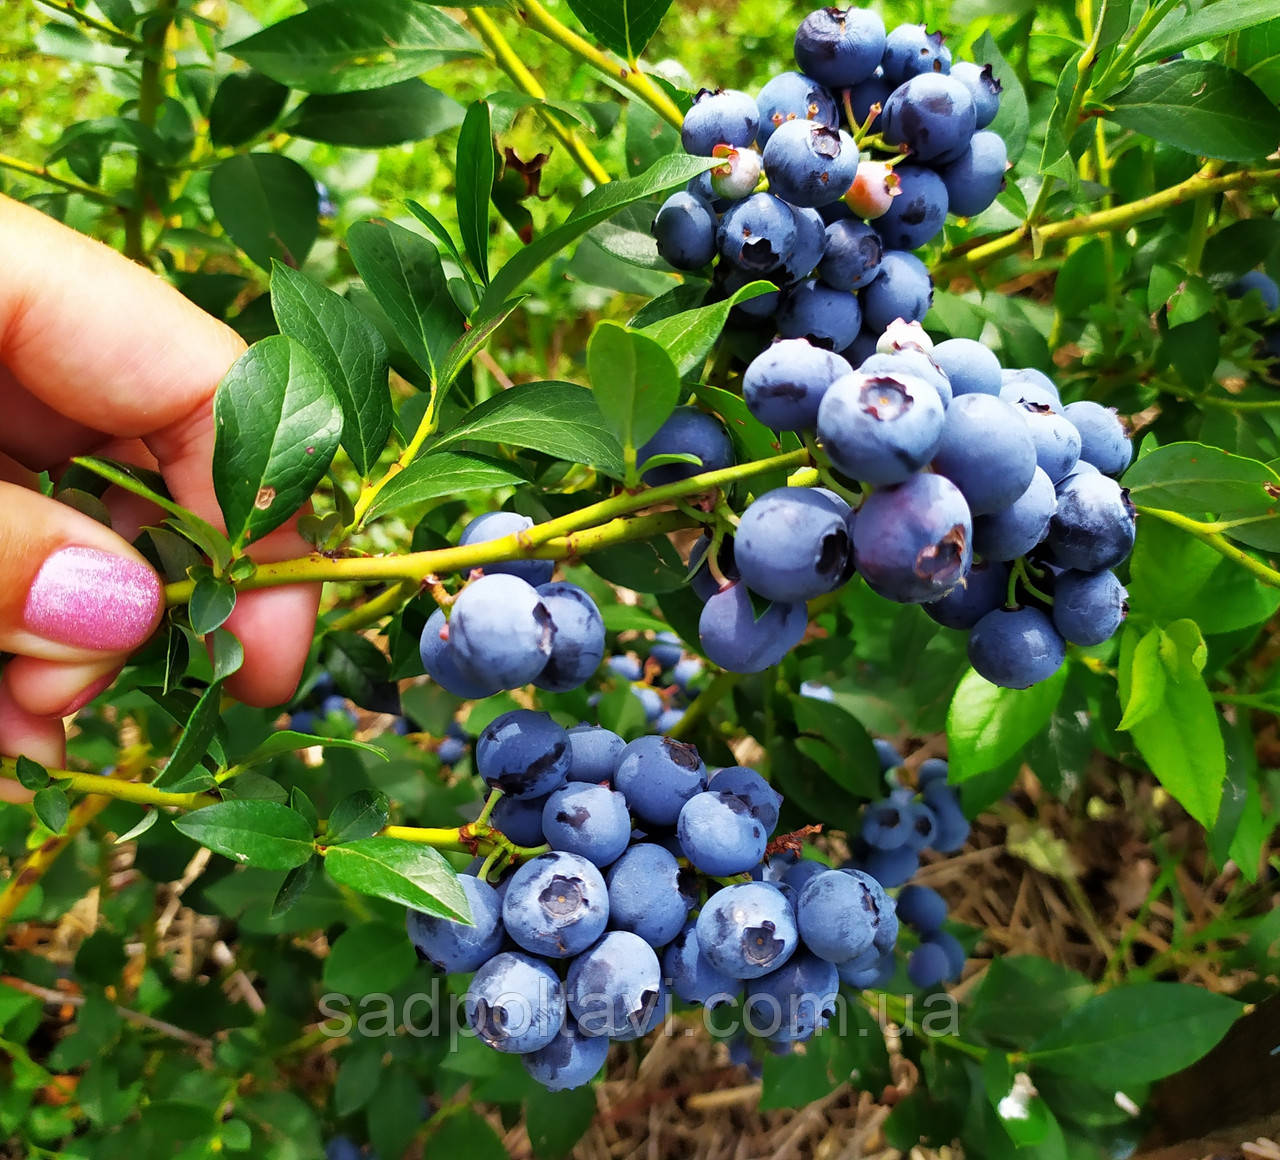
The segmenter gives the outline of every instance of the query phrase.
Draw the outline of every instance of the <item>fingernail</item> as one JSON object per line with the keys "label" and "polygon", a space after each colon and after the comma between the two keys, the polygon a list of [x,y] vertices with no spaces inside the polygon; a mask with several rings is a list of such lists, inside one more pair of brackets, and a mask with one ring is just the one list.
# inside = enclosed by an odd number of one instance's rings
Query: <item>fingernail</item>
{"label": "fingernail", "polygon": [[88,704],[109,687],[119,674],[119,670],[115,670],[93,682],[55,715],[59,717],[67,717],[77,712]]}
{"label": "fingernail", "polygon": [[163,597],[158,575],[144,564],[111,553],[73,545],[59,550],[48,557],[35,577],[24,608],[24,627],[35,635],[73,647],[121,652],[139,646],[150,634]]}

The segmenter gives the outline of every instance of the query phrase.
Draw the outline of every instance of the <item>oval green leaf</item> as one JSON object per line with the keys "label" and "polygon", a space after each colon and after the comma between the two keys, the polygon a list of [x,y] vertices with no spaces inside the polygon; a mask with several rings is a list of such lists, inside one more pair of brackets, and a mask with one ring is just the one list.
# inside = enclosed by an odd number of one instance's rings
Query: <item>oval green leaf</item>
{"label": "oval green leaf", "polygon": [[470,914],[465,895],[457,882],[455,872],[439,852],[425,845],[388,837],[374,837],[344,845],[329,847],[325,853],[326,868],[331,878],[357,892],[387,899],[398,904],[450,919],[470,923]]}
{"label": "oval green leaf", "polygon": [[241,864],[269,870],[290,870],[305,863],[314,851],[313,835],[306,821],[295,811],[280,803],[257,800],[231,800],[205,807],[175,820],[174,827],[200,844]]}
{"label": "oval green leaf", "polygon": [[216,165],[209,179],[209,198],[216,217],[233,241],[258,265],[269,270],[273,258],[296,268],[305,260],[318,233],[319,194],[314,180],[299,163],[276,153],[250,153],[230,157]]}

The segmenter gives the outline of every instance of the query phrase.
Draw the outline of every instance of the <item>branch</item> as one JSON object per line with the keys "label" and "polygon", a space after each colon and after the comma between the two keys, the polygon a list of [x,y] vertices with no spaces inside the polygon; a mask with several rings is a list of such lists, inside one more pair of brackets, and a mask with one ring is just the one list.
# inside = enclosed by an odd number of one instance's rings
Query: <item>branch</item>
{"label": "branch", "polygon": [[[73,792],[100,795],[137,804],[184,809],[197,809],[214,803],[219,799],[203,793],[175,793],[164,791],[144,782],[121,779],[137,775],[139,768],[122,770],[118,775],[108,776],[57,769],[46,769],[47,774]],[[17,780],[16,760],[0,756],[0,777]]]}
{"label": "branch", "polygon": [[99,204],[118,208],[118,203],[110,194],[91,186],[56,175],[46,167],[33,164],[0,152],[0,168],[6,169],[26,175],[78,194]]}
{"label": "branch", "polygon": [[[137,121],[146,129],[154,129],[165,94],[167,40],[175,18],[178,0],[160,0],[152,22],[147,28],[142,46],[144,54],[140,75],[136,112]],[[148,195],[148,184],[158,171],[152,161],[140,149],[136,155],[133,204],[126,210],[124,253],[135,261],[145,263],[147,255],[143,231]]]}
{"label": "branch", "polygon": [[85,27],[98,31],[124,46],[135,49],[143,47],[142,41],[112,24],[96,18],[72,5],[65,0],[36,0],[42,5],[68,17]]}
{"label": "branch", "polygon": [[1280,572],[1259,560],[1230,541],[1216,529],[1219,525],[1202,523],[1176,512],[1140,506],[1136,510],[1141,514],[1157,518],[1194,536],[1226,558],[1236,563],[1250,572],[1263,583],[1273,587],[1280,587]]}

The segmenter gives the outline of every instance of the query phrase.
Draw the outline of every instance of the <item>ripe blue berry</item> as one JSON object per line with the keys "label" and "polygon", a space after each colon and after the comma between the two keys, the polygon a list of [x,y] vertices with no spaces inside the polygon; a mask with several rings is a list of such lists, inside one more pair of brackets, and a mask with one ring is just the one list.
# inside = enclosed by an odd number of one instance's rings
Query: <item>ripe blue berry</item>
{"label": "ripe blue berry", "polygon": [[900,183],[898,195],[892,198],[886,211],[874,221],[874,228],[881,235],[887,249],[905,251],[918,249],[933,240],[942,230],[949,207],[947,188],[934,170],[918,164],[904,163],[894,167]]}
{"label": "ripe blue berry", "polygon": [[1080,455],[1081,441],[1079,432],[1069,418],[1054,411],[1048,405],[1027,403],[1020,407],[1036,448],[1037,464],[1054,484],[1061,482],[1074,471]]}
{"label": "ripe blue berry", "polygon": [[1051,521],[1047,540],[1054,562],[1062,567],[1092,572],[1114,567],[1130,555],[1135,540],[1135,512],[1126,492],[1112,479],[1102,474],[1086,474],[1071,475],[1058,487],[1058,507]]}
{"label": "ripe blue berry", "polygon": [[639,819],[652,825],[667,826],[674,825],[685,802],[706,788],[706,769],[694,745],[668,738],[650,735],[631,741],[623,750],[614,775],[614,786],[623,793],[631,810]]}
{"label": "ripe blue berry", "polygon": [[569,741],[565,730],[545,714],[527,710],[513,710],[501,715],[484,728],[476,744],[475,757],[477,771],[491,788],[497,788],[514,797],[525,798],[545,796],[564,782],[569,768]]}
{"label": "ripe blue berry", "polygon": [[807,948],[818,957],[834,963],[844,962],[862,954],[875,945],[877,931],[884,913],[892,907],[882,890],[859,871],[829,870],[814,876],[801,890],[796,908],[798,930]]}
{"label": "ripe blue berry", "polygon": [[918,348],[906,346],[889,352],[876,352],[866,357],[857,369],[864,375],[869,375],[906,373],[924,381],[936,391],[944,408],[949,406],[953,397],[950,381],[946,373],[930,354]]}
{"label": "ripe blue berry", "polygon": [[849,533],[842,510],[816,489],[784,487],[770,490],[751,503],[743,514],[735,538],[735,556],[743,582],[754,592],[770,600],[789,602],[806,601],[834,590],[851,577]]}
{"label": "ripe blue berry", "polygon": [[1044,539],[1057,504],[1054,486],[1044,471],[1036,466],[1031,482],[1023,494],[1008,507],[992,513],[974,517],[974,551],[988,560],[1009,561],[1026,554]]}
{"label": "ripe blue berry", "polygon": [[1049,377],[1035,368],[1006,368],[1001,370],[1001,383],[1000,398],[1023,409],[1036,405],[1043,405],[1058,413],[1064,413],[1057,387]]}
{"label": "ripe blue berry", "polygon": [[897,768],[903,764],[903,756],[891,743],[883,739],[877,738],[872,741],[880,762],[881,771],[885,772]]}
{"label": "ripe blue berry", "polygon": [[921,885],[904,886],[896,898],[896,912],[900,920],[922,934],[939,930],[946,919],[947,907],[945,899],[934,889]]}
{"label": "ripe blue berry", "polygon": [[553,1040],[541,1049],[524,1055],[521,1060],[531,1077],[549,1091],[562,1091],[580,1087],[588,1083],[603,1068],[609,1049],[609,1038],[584,1036],[572,1018],[566,1018],[563,1027]]}
{"label": "ripe blue berry", "polygon": [[759,863],[763,857],[768,840],[767,830],[754,815],[745,799],[728,792],[707,791],[694,795],[682,808],[677,824],[677,835],[682,851],[696,869],[709,876],[724,877],[746,872]]}
{"label": "ripe blue berry", "polygon": [[807,120],[835,129],[839,122],[836,101],[829,90],[817,81],[798,72],[785,72],[775,76],[764,85],[756,98],[759,117],[758,139],[762,148],[777,127],[790,120]]}
{"label": "ripe blue berry", "polygon": [[983,515],[1008,507],[1024,493],[1030,484],[1036,468],[1035,444],[1020,412],[1001,399],[983,394],[969,394],[957,397],[947,411],[942,437],[933,461],[934,470],[952,481],[964,495],[973,515]]}
{"label": "ripe blue berry", "polygon": [[970,833],[970,825],[962,810],[955,792],[945,781],[945,769],[941,780],[933,780],[927,784],[923,782],[924,768],[922,764],[921,773],[923,797],[938,819],[938,829],[933,840],[933,848],[942,853],[952,853],[963,847]]}
{"label": "ripe blue berry", "polygon": [[748,882],[723,887],[708,899],[698,916],[696,930],[699,945],[715,969],[734,978],[743,979],[756,978],[782,966],[797,948],[798,937],[793,911],[782,891],[772,883]]}
{"label": "ripe blue berry", "polygon": [[767,833],[772,833],[777,826],[782,797],[757,771],[743,766],[733,766],[720,769],[710,777],[709,787],[712,791],[733,794],[743,799],[747,804],[753,816],[763,824]]}
{"label": "ripe blue berry", "polygon": [[1127,612],[1127,593],[1114,573],[1109,570],[1090,572],[1070,570],[1057,575],[1054,588],[1053,623],[1066,640],[1082,646],[1098,645],[1111,638],[1119,628]]}
{"label": "ripe blue berry", "polygon": [[503,688],[513,688],[532,682],[545,668],[551,653],[553,628],[549,612],[534,588],[518,577],[500,573],[482,576],[466,585],[456,598],[449,621],[449,642],[462,669]]}
{"label": "ripe blue berry", "polygon": [[982,561],[974,562],[964,580],[938,599],[925,604],[924,609],[933,620],[947,628],[970,630],[983,616],[1003,604],[1006,598],[1010,567],[1003,561]]}
{"label": "ripe blue berry", "polygon": [[891,888],[903,885],[918,871],[920,864],[919,853],[913,846],[906,844],[891,850],[872,850],[862,861],[862,869],[884,888]]}
{"label": "ripe blue berry", "polygon": [[1007,151],[1004,140],[996,133],[984,130],[974,133],[968,145],[952,160],[940,165],[938,173],[947,191],[949,212],[956,216],[969,217],[979,214],[992,204],[1006,183]]}
{"label": "ripe blue berry", "polygon": [[686,892],[685,878],[673,853],[656,843],[642,842],[632,845],[612,866],[607,873],[611,925],[616,929],[631,931],[651,946],[660,948],[674,938],[686,921],[692,899]]}
{"label": "ripe blue berry", "polygon": [[543,845],[542,815],[546,797],[520,798],[504,795],[496,804],[490,817],[491,825],[519,846],[532,847]]}
{"label": "ripe blue berry", "polygon": [[1025,607],[1014,610],[998,609],[986,615],[972,630],[968,643],[968,659],[978,673],[993,684],[1006,688],[1023,689],[1049,678],[1061,667],[1065,656],[1065,643],[1047,615],[1035,608]]}
{"label": "ripe blue berry", "polygon": [[866,328],[878,335],[897,319],[902,318],[909,322],[923,320],[932,303],[933,283],[926,267],[914,254],[900,250],[886,250],[882,258],[879,275],[860,294]]}
{"label": "ripe blue berry", "polygon": [[879,65],[885,48],[885,27],[879,15],[871,9],[829,7],[813,11],[803,19],[796,33],[794,49],[797,62],[805,74],[832,88],[846,88],[864,81],[871,77]]}
{"label": "ripe blue berry", "polygon": [[462,973],[474,971],[501,950],[504,938],[499,897],[491,885],[470,874],[460,874],[457,880],[465,895],[472,919],[471,925],[439,917],[411,909],[407,911],[406,920],[409,938],[419,955],[447,973]]}
{"label": "ripe blue berry", "polygon": [[779,333],[785,338],[803,338],[826,349],[842,350],[856,339],[862,325],[862,314],[858,298],[851,293],[834,289],[810,279],[789,288],[782,297],[775,321]]}
{"label": "ripe blue berry", "polygon": [[839,201],[852,183],[858,167],[859,155],[856,143],[847,133],[809,120],[785,121],[774,131],[764,149],[763,162],[771,192],[791,205],[806,207],[818,207]]}
{"label": "ripe blue berry", "polygon": [[502,952],[490,959],[477,970],[465,995],[464,1010],[467,1022],[487,1045],[499,1052],[525,1054],[547,1046],[559,1033],[565,1018],[565,991],[554,971],[545,963],[528,955],[514,952]]}
{"label": "ripe blue berry", "polygon": [[742,981],[717,970],[701,950],[696,933],[696,924],[690,921],[665,948],[662,958],[663,971],[676,994],[682,1001],[711,1008],[731,1002],[742,992]]}
{"label": "ripe blue berry", "polygon": [[830,384],[852,369],[844,359],[830,351],[813,346],[805,338],[780,340],[764,350],[748,365],[742,379],[742,394],[748,408],[757,420],[774,430],[805,430],[816,424],[819,403]]}
{"label": "ripe blue berry", "polygon": [[701,461],[700,465],[681,462],[665,464],[650,469],[643,474],[644,483],[652,486],[681,481],[703,472],[726,468],[734,462],[732,444],[722,424],[712,415],[693,407],[677,407],[650,440],[637,450],[637,461],[641,463],[656,455],[680,453],[693,455]]}
{"label": "ripe blue berry", "polygon": [[896,962],[894,954],[892,950],[880,955],[871,953],[837,966],[837,972],[842,982],[857,989],[874,989],[886,986],[892,978],[896,970]]}
{"label": "ripe blue berry", "polygon": [[1131,442],[1114,408],[1108,408],[1092,401],[1085,400],[1070,404],[1064,410],[1065,417],[1079,430],[1081,441],[1080,458],[1094,465],[1103,475],[1118,476],[1128,467],[1132,454]]}
{"label": "ripe blue berry", "polygon": [[972,559],[972,519],[962,493],[941,475],[923,473],[912,476],[902,484],[872,492],[859,510],[854,527],[855,558],[858,570],[877,593],[899,602],[920,603],[937,599],[964,578]]}
{"label": "ripe blue berry", "polygon": [[818,412],[817,432],[833,464],[848,476],[882,487],[903,482],[932,458],[942,436],[946,412],[937,391],[924,380],[908,373],[864,373],[859,370],[836,381],[825,394]]}
{"label": "ripe blue berry", "polygon": [[577,1019],[579,1029],[584,1035],[616,1038],[648,1023],[662,996],[661,969],[655,950],[640,937],[627,931],[616,930],[608,933],[593,947],[573,960],[569,967],[565,987],[569,1009]]}
{"label": "ripe blue berry", "polygon": [[840,982],[835,964],[803,951],[792,956],[783,966],[763,976],[750,980],[747,985],[743,1013],[744,1024],[752,1034],[778,1042],[803,1042],[813,1037],[820,1029],[825,1028],[835,1014]]}
{"label": "ripe blue berry", "polygon": [[843,219],[827,226],[825,232],[825,246],[818,272],[820,280],[834,289],[852,292],[863,288],[871,283],[879,273],[884,246],[880,235],[867,223]]}
{"label": "ripe blue berry", "polygon": [[923,943],[908,955],[907,971],[908,977],[915,986],[925,989],[935,988],[949,977],[950,965],[943,949],[935,943]]}
{"label": "ripe blue berry", "polygon": [[667,263],[677,269],[687,271],[699,270],[708,264],[716,253],[717,217],[709,202],[689,192],[680,191],[668,197],[659,210],[651,226],[651,231],[657,243],[658,252]]}
{"label": "ripe blue berry", "polygon": [[951,65],[951,51],[944,45],[942,33],[928,33],[926,26],[922,25],[899,25],[887,33],[881,65],[886,81],[896,86],[921,73],[949,73]]}
{"label": "ripe blue berry", "polygon": [[786,262],[793,254],[797,239],[796,219],[789,205],[774,194],[761,192],[734,203],[724,214],[718,227],[717,240],[718,249],[725,261],[748,273],[765,274]]}
{"label": "ripe blue berry", "polygon": [[802,639],[808,624],[807,608],[803,603],[773,602],[758,618],[747,586],[741,582],[736,582],[709,596],[699,618],[699,636],[704,652],[713,663],[732,672],[758,672],[779,662]]}
{"label": "ripe blue berry", "polygon": [[[453,646],[444,612],[437,608],[428,619],[420,640],[420,654],[424,669],[434,682],[456,696],[470,700],[480,700],[498,691],[502,686],[495,681],[482,678],[463,668]],[[314,717],[308,713],[309,720],[300,723],[298,719],[304,714],[295,714],[293,728],[308,733],[314,724]]]}
{"label": "ripe blue berry", "polygon": [[616,767],[626,743],[620,736],[600,726],[583,724],[570,728],[567,732],[570,749],[570,763],[567,777],[569,781],[598,783],[612,780]]}
{"label": "ripe blue berry", "polygon": [[554,692],[564,692],[581,686],[599,667],[605,650],[605,628],[599,611],[591,597],[579,586],[563,581],[541,585],[537,590],[551,617],[552,631],[551,654],[545,666],[534,682],[537,687]]}
{"label": "ripe blue berry", "polygon": [[1241,298],[1252,292],[1258,294],[1267,313],[1275,313],[1280,307],[1280,288],[1273,279],[1260,270],[1250,270],[1227,287],[1227,295],[1232,298]]}
{"label": "ripe blue berry", "polygon": [[922,791],[930,784],[934,782],[946,783],[948,772],[948,763],[945,759],[929,758],[922,762],[918,768],[916,780],[918,785]]}
{"label": "ripe blue berry", "polygon": [[[472,520],[463,531],[459,540],[460,547],[519,534],[534,526],[534,521],[529,517],[510,511],[495,511],[483,514]],[[555,565],[553,560],[515,560],[484,565],[485,574],[507,574],[519,577],[535,587],[551,580]]]}
{"label": "ripe blue berry", "polygon": [[661,670],[665,672],[677,664],[684,654],[683,644],[675,634],[670,632],[659,632],[656,637],[654,642],[649,651],[650,658],[659,664]]}
{"label": "ripe blue berry", "polygon": [[974,340],[959,338],[947,340],[936,345],[930,356],[946,373],[950,381],[954,395],[977,393],[998,395],[1002,386],[1000,365],[996,356],[983,344]]}
{"label": "ripe blue berry", "polygon": [[756,103],[748,94],[733,90],[703,90],[696,95],[693,105],[685,115],[681,131],[682,146],[688,154],[711,157],[716,144],[724,144],[737,147],[749,147],[755,142],[759,125],[759,116]]}
{"label": "ripe blue berry", "polygon": [[975,107],[976,129],[985,129],[995,118],[998,113],[1002,88],[1001,82],[995,77],[991,65],[979,65],[972,62],[963,61],[954,63],[949,74],[968,88]]}
{"label": "ripe blue berry", "polygon": [[503,923],[510,937],[525,950],[545,957],[560,958],[574,955],[586,949],[604,932],[609,919],[609,898],[604,879],[595,865],[579,855],[560,851],[552,851],[540,855],[519,867],[512,876],[503,903]]}
{"label": "ripe blue berry", "polygon": [[540,822],[542,834],[553,849],[566,851],[582,856],[598,867],[608,866],[624,853],[630,841],[631,819],[624,796],[619,792],[598,784],[571,781],[550,795],[543,806]]}
{"label": "ripe blue berry", "polygon": [[[796,226],[796,241],[792,254],[784,263],[781,269],[785,282],[791,284],[807,279],[823,259],[827,243],[826,225],[819,211],[813,208],[792,206],[792,211]],[[770,296],[761,294],[762,299]]]}
{"label": "ripe blue berry", "polygon": [[962,82],[947,75],[929,72],[911,77],[894,90],[884,105],[881,122],[881,134],[890,145],[906,145],[917,160],[931,161],[965,149],[974,133],[976,125],[976,111],[970,90]]}

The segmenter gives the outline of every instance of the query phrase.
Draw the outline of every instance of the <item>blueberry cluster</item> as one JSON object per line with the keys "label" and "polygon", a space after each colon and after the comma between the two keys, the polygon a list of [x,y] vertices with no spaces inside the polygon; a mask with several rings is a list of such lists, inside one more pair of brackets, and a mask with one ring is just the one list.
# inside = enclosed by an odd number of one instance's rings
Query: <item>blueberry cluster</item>
{"label": "blueberry cluster", "polygon": [[[787,487],[760,495],[743,513],[728,553],[722,540],[715,561],[705,560],[694,584],[708,594],[700,628],[706,655],[726,668],[747,672],[777,661],[805,632],[804,601],[837,589],[857,571],[875,592],[896,602],[920,603],[939,624],[970,631],[969,658],[979,674],[999,685],[1021,689],[1049,677],[1063,662],[1066,641],[1093,646],[1112,637],[1125,615],[1125,591],[1112,569],[1128,556],[1135,538],[1134,508],[1115,479],[1131,461],[1131,443],[1115,411],[1086,400],[1064,406],[1051,379],[1034,369],[1003,369],[991,350],[970,339],[952,339],[935,346],[919,325],[897,322],[885,332],[878,350],[854,368],[847,359],[801,339],[780,340],[754,359],[743,374],[742,394],[753,415],[776,430],[812,431],[837,477],[865,485],[857,507],[826,487]],[[759,615],[751,594],[770,607]]]}
{"label": "blueberry cluster", "polygon": [[665,734],[673,729],[683,718],[689,701],[697,693],[690,686],[703,672],[701,659],[686,652],[680,639],[673,632],[659,632],[649,647],[647,661],[643,663],[630,653],[617,653],[607,658],[605,664],[610,671],[627,682],[634,696],[640,701],[652,731]]}
{"label": "blueberry cluster", "polygon": [[[795,36],[795,57],[800,70],[774,76],[755,98],[736,90],[701,90],[683,121],[682,142],[686,152],[722,162],[663,203],[652,226],[661,256],[678,270],[702,270],[716,259],[716,283],[725,294],[762,277],[780,289],[740,304],[743,315],[772,323],[784,338],[803,338],[861,361],[892,320],[922,320],[932,300],[932,281],[923,263],[912,252],[936,238],[949,214],[969,217],[989,207],[1004,185],[1007,156],[1003,139],[988,128],[998,112],[1000,87],[989,66],[953,62],[941,36],[918,25],[900,25],[889,32],[873,10],[817,9],[802,21]],[[862,157],[857,141],[876,129],[887,160]]]}
{"label": "blueberry cluster", "polygon": [[[659,1025],[674,997],[708,1007],[738,1002],[746,1029],[777,1044],[803,1041],[828,1024],[842,982],[856,988],[881,985],[893,974],[898,925],[896,907],[871,861],[835,869],[789,851],[799,844],[790,838],[770,845],[783,799],[755,770],[738,766],[709,773],[695,746],[653,734],[627,743],[609,730],[587,724],[565,730],[547,715],[519,709],[498,718],[481,733],[475,749],[476,770],[490,787],[503,790],[489,820],[517,844],[549,846],[493,885],[473,872],[458,876],[471,908],[472,926],[410,911],[408,932],[420,955],[446,972],[475,972],[463,1002],[466,1021],[495,1050],[520,1054],[532,1077],[552,1090],[582,1085],[601,1068],[611,1040],[634,1040]],[[924,802],[908,806],[915,821],[904,839],[917,850],[943,832],[963,842],[950,800],[931,782]],[[941,918],[924,933],[941,946]]]}
{"label": "blueberry cluster", "polygon": [[[580,686],[597,670],[605,650],[605,627],[594,601],[582,588],[567,582],[551,580],[555,563],[531,558],[487,565],[484,574],[466,584],[452,602],[448,616],[440,607],[431,614],[421,635],[420,652],[425,671],[439,686],[464,699],[479,699],[531,683],[550,692],[563,692]],[[513,512],[497,511],[478,516],[462,531],[461,546],[520,534],[534,525],[530,518]]]}

